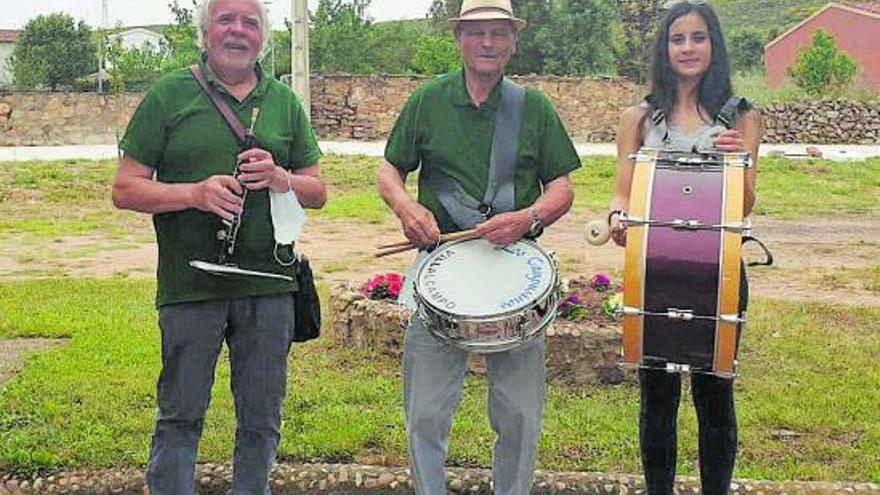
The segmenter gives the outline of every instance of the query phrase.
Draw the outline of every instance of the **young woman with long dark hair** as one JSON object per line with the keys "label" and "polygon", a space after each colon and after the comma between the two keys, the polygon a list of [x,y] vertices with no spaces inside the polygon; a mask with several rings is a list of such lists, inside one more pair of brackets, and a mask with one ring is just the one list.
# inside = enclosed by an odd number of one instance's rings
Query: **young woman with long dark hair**
{"label": "young woman with long dark hair", "polygon": [[[676,150],[713,149],[729,152],[748,152],[755,161],[763,128],[760,114],[743,100],[737,107],[730,126],[717,126],[716,118],[732,95],[729,63],[723,36],[717,16],[707,1],[685,0],[670,4],[660,25],[654,53],[651,93],[643,104],[625,110],[622,115],[617,137],[618,173],[615,193],[610,206],[611,210],[627,211],[634,166],[629,156],[643,146]],[[672,495],[677,459],[677,414],[681,389],[681,375],[662,370],[640,369],[640,419],[639,432],[642,462],[649,495]],[[728,493],[737,450],[737,430],[733,396],[733,380],[707,374],[694,373],[691,378],[693,398],[697,414],[699,430],[699,464],[703,495],[723,495]],[[746,172],[744,192],[744,216],[750,213],[755,201],[756,168],[752,167]],[[612,214],[611,219],[612,239],[622,247],[626,242],[626,227]],[[747,285],[742,283],[740,311],[744,311],[747,298]]]}

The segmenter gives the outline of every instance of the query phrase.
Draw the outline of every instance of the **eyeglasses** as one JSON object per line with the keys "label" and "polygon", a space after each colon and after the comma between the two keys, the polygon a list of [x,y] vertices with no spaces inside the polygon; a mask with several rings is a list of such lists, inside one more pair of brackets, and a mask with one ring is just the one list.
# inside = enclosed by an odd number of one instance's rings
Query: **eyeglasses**
{"label": "eyeglasses", "polygon": [[675,6],[681,4],[688,4],[696,6],[701,5],[708,5],[710,1],[706,0],[668,0],[661,6],[661,10],[664,11],[672,9]]}

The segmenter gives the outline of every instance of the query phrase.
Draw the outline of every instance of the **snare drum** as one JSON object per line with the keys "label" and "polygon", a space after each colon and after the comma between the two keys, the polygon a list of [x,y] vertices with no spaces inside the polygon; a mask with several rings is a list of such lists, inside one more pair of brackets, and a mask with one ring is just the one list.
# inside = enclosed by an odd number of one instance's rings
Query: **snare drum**
{"label": "snare drum", "polygon": [[624,267],[623,364],[677,371],[705,372],[728,378],[735,376],[738,327],[744,324],[744,315],[739,314],[741,272],[740,250],[743,232],[749,227],[742,217],[745,173],[751,163],[748,154],[711,152],[698,153],[663,151],[643,148],[636,155],[629,210],[620,220],[628,227]]}
{"label": "snare drum", "polygon": [[532,241],[523,240],[504,247],[495,246],[483,239],[471,239],[444,244],[432,252],[422,265],[415,278],[415,298],[418,304],[416,314],[435,337],[440,341],[470,352],[485,353],[504,351],[518,346],[538,336],[554,320],[559,297],[556,267],[552,255]]}

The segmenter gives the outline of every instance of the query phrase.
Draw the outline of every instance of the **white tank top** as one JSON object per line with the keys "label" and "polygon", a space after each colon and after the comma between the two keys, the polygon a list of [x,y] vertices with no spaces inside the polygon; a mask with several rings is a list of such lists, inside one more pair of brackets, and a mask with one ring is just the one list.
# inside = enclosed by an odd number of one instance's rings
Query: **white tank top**
{"label": "white tank top", "polygon": [[[714,140],[715,136],[726,129],[723,125],[703,123],[694,134],[685,134],[679,126],[664,119],[663,123],[658,125],[654,123],[650,114],[644,119],[643,137],[644,135],[643,146],[650,148],[667,149],[679,151],[706,150],[714,148]],[[649,112],[649,107],[642,106]]]}

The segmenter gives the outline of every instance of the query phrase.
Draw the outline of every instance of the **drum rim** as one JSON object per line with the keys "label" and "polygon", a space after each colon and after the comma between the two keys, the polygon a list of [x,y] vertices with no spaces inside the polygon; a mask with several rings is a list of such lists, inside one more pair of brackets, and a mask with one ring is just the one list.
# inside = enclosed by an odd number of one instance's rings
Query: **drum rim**
{"label": "drum rim", "polygon": [[[427,298],[423,297],[419,290],[419,282],[422,272],[429,266],[429,261],[435,254],[461,243],[476,241],[489,242],[484,239],[479,238],[475,239],[464,239],[445,243],[433,251],[418,270],[414,278],[413,285],[414,296],[418,303],[426,306],[437,313],[450,317],[466,318],[470,321],[476,321],[487,322],[506,319],[512,316],[529,310],[531,306],[540,301],[544,301],[553,291],[558,282],[558,274],[555,269],[550,271],[551,275],[548,287],[530,302],[520,307],[500,313],[496,313],[490,316],[459,313],[453,313],[438,307],[430,302]],[[552,267],[554,267],[553,257],[550,252],[531,239],[521,239],[509,245],[522,243],[533,247],[545,257]]]}

